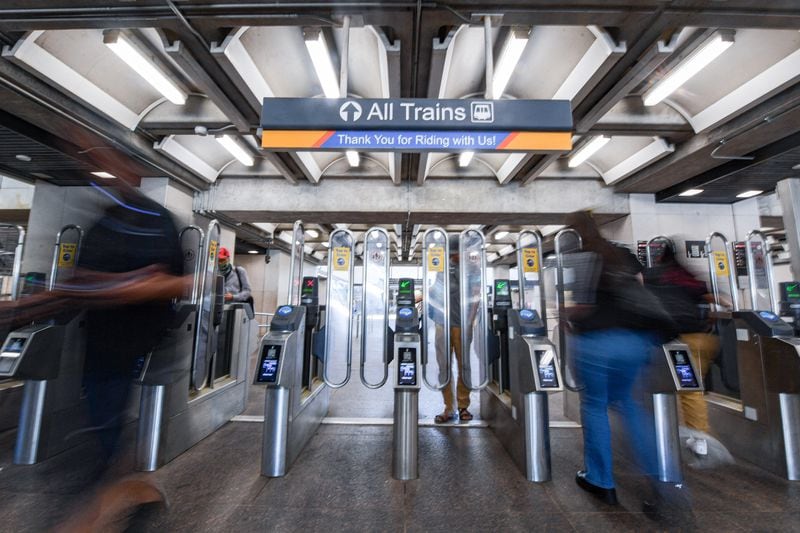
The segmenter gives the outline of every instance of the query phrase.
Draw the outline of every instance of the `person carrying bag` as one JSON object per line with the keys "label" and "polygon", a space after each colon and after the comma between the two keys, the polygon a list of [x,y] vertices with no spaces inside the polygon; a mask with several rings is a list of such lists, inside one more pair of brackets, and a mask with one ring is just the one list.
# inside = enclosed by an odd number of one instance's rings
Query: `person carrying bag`
{"label": "person carrying bag", "polygon": [[651,491],[643,503],[643,511],[654,513],[658,496],[655,432],[652,417],[632,396],[634,384],[649,361],[654,347],[675,332],[675,324],[657,300],[641,283],[641,265],[627,249],[615,246],[602,237],[594,221],[588,211],[569,214],[566,222],[581,235],[584,252],[595,253],[601,265],[593,302],[586,299],[566,309],[571,333],[569,340],[579,376],[584,386],[581,392],[581,412],[584,441],[584,467],[577,472],[575,479],[579,487],[608,504],[617,504],[612,461],[611,436],[608,414],[610,406],[618,411],[627,428],[627,434],[639,466],[650,482]]}

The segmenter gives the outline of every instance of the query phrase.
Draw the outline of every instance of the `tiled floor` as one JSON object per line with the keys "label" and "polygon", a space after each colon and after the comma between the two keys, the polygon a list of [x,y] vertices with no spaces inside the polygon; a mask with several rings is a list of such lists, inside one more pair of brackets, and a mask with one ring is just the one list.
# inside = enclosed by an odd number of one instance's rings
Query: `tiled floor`
{"label": "tiled floor", "polygon": [[[582,465],[581,429],[551,428],[553,481],[541,484],[527,483],[490,429],[449,426],[420,428],[419,480],[400,482],[391,478],[392,430],[391,426],[322,425],[284,478],[268,479],[260,476],[261,424],[233,421],[157,472],[144,475],[164,487],[170,507],[134,521],[132,530],[152,532],[347,531],[702,531],[800,531],[800,483],[788,482],[746,463],[701,471],[686,470],[686,482],[682,490],[670,489],[671,504],[661,521],[653,522],[641,512],[641,499],[647,487],[632,465],[620,452],[615,458],[620,506],[609,507],[581,491],[574,483],[574,474]],[[40,531],[50,529],[84,503],[96,469],[95,450],[90,444],[64,453],[38,465],[26,467],[12,465],[13,431],[0,434],[0,531]],[[357,370],[350,385],[333,392],[329,417],[392,417],[392,389],[368,390],[358,385]],[[420,417],[428,420],[441,410],[441,394],[423,390],[420,394]],[[252,386],[246,414],[263,415],[263,389]],[[558,396],[550,402],[551,420],[564,420]],[[477,416],[479,394],[473,394],[473,411]]]}

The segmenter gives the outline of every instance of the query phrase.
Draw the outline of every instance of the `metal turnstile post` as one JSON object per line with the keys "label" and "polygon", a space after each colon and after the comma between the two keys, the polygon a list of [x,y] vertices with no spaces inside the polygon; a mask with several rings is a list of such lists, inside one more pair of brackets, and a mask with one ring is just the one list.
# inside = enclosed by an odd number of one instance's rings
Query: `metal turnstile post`
{"label": "metal turnstile post", "polygon": [[779,398],[784,446],[785,450],[787,477],[789,480],[796,481],[800,480],[800,394],[779,393]]}
{"label": "metal turnstile post", "polygon": [[393,477],[398,480],[409,480],[418,479],[418,390],[410,389],[395,389],[394,408],[393,441]]}
{"label": "metal turnstile post", "polygon": [[286,474],[287,465],[289,416],[289,389],[279,387],[277,388],[267,388],[265,398],[265,413],[263,427],[262,466],[261,474],[270,477],[280,477]]}
{"label": "metal turnstile post", "polygon": [[659,481],[673,483],[683,483],[683,477],[681,464],[680,447],[678,428],[678,419],[676,395],[672,393],[655,393],[653,397],[654,415],[655,421],[658,473]]}
{"label": "metal turnstile post", "polygon": [[548,397],[546,392],[531,392],[523,395],[526,420],[524,427],[525,433],[525,451],[527,455],[526,466],[526,478],[533,482],[543,482],[551,480],[551,464],[549,430]]}
{"label": "metal turnstile post", "polygon": [[166,385],[141,385],[140,414],[137,425],[137,442],[135,458],[136,471],[154,471],[158,469],[159,449],[162,432]]}
{"label": "metal turnstile post", "polygon": [[20,420],[14,452],[14,464],[32,465],[37,462],[39,455],[41,432],[43,420],[48,380],[27,380],[24,385],[22,404],[20,412]]}

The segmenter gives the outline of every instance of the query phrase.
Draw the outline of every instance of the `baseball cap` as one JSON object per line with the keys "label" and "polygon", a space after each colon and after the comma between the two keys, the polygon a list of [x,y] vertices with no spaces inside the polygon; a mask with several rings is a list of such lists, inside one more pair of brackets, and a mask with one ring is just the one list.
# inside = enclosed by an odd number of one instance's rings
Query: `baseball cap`
{"label": "baseball cap", "polygon": [[230,254],[227,248],[223,247],[222,246],[219,250],[218,255],[218,259],[228,259],[230,258]]}

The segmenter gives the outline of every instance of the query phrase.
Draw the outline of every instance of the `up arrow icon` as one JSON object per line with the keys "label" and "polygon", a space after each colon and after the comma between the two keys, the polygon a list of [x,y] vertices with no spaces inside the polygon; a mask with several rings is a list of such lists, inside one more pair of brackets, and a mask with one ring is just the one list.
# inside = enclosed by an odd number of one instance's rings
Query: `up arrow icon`
{"label": "up arrow icon", "polygon": [[358,120],[362,114],[362,106],[353,100],[344,102],[340,107],[339,112],[340,117],[343,121],[348,122],[353,121],[353,122]]}

